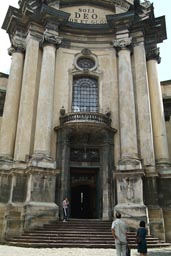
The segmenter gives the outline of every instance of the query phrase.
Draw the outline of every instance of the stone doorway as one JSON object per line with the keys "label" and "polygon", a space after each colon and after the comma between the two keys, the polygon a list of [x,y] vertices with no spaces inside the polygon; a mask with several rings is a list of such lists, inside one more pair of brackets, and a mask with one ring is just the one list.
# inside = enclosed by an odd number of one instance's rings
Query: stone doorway
{"label": "stone doorway", "polygon": [[70,214],[71,218],[83,218],[88,219],[99,218],[99,210],[98,185],[99,169],[97,168],[71,168],[70,176],[71,178],[71,201]]}

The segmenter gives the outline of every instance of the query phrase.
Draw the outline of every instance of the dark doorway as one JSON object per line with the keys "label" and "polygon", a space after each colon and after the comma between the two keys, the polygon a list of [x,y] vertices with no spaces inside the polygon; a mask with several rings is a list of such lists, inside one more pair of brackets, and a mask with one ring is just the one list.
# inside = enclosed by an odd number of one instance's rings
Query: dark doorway
{"label": "dark doorway", "polygon": [[72,218],[97,218],[98,216],[98,206],[97,187],[98,174],[97,169],[91,169],[78,168],[74,169],[71,169],[71,214],[70,214]]}

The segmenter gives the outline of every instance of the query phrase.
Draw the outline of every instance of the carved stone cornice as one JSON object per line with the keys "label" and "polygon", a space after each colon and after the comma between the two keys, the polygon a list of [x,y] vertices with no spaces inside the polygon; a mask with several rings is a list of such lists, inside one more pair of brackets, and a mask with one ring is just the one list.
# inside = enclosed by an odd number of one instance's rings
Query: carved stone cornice
{"label": "carved stone cornice", "polygon": [[160,48],[155,48],[153,49],[149,49],[146,53],[146,57],[147,61],[152,60],[156,60],[158,63],[158,65],[161,61],[160,52]]}
{"label": "carved stone cornice", "polygon": [[113,40],[113,45],[117,50],[117,51],[125,49],[131,50],[132,48],[132,38],[130,37],[128,38],[124,38],[116,40]]}

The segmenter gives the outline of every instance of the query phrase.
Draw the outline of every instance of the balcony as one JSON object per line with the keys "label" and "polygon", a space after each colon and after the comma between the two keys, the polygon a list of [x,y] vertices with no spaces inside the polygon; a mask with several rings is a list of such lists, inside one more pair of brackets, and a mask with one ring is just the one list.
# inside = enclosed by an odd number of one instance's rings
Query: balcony
{"label": "balcony", "polygon": [[93,112],[72,112],[67,114],[61,115],[60,119],[60,123],[62,126],[68,124],[85,124],[90,124],[111,127],[111,121],[110,114],[105,114]]}

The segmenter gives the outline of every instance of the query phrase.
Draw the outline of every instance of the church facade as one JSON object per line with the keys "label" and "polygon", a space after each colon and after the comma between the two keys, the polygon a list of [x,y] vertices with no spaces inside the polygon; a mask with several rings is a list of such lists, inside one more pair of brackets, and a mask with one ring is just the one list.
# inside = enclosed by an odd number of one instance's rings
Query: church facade
{"label": "church facade", "polygon": [[166,241],[171,241],[171,203],[169,195],[171,191],[171,167],[170,163],[171,147],[170,101],[171,93],[171,81],[159,82],[157,66],[160,61],[160,53],[157,44],[167,39],[165,21],[165,17],[155,17],[153,4],[148,1],[100,0],[93,1],[79,0],[20,0],[18,8],[9,7],[2,28],[8,33],[11,44],[9,52],[12,58],[9,77],[1,73],[0,82],[1,101],[0,140],[0,225],[2,232],[0,236],[1,240],[27,229],[42,225],[51,221],[62,219],[62,201],[66,195],[70,200],[70,218],[76,218],[112,220],[115,212],[119,210],[130,227],[137,228],[140,220],[146,220],[150,233]]}

